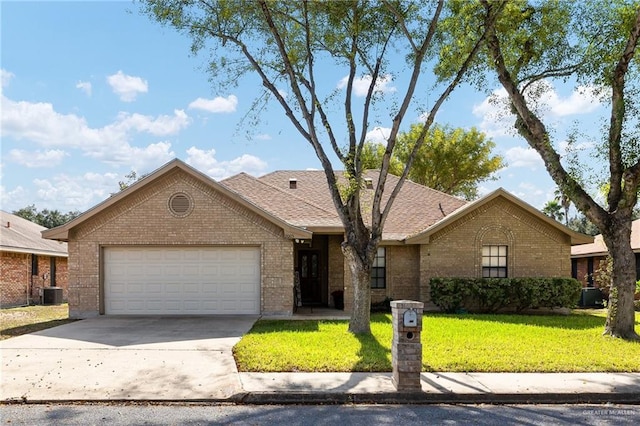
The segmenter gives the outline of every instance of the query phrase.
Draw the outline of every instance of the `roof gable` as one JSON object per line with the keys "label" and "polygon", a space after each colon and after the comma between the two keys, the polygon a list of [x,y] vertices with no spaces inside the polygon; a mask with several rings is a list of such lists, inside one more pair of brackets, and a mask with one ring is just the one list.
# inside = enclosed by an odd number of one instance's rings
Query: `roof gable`
{"label": "roof gable", "polygon": [[56,240],[67,241],[71,229],[78,226],[129,196],[166,175],[175,171],[180,170],[200,181],[246,208],[263,217],[283,229],[286,235],[296,238],[310,238],[310,232],[290,224],[280,218],[275,216],[221,184],[178,159],[174,159],[135,183],[93,207],[68,223],[58,227],[41,232],[44,238]]}
{"label": "roof gable", "polygon": [[0,211],[0,250],[4,251],[20,253],[29,253],[52,256],[67,257],[67,244],[52,241],[42,238],[41,232],[48,229],[29,221],[21,217],[8,213],[4,211]]}
{"label": "roof gable", "polygon": [[419,244],[429,242],[430,236],[461,218],[489,203],[497,198],[501,198],[508,202],[516,205],[546,224],[567,235],[571,238],[571,244],[585,244],[593,241],[592,237],[576,232],[572,230],[553,219],[545,215],[537,209],[506,191],[502,187],[483,197],[465,205],[418,233],[407,238],[405,242],[411,244]]}

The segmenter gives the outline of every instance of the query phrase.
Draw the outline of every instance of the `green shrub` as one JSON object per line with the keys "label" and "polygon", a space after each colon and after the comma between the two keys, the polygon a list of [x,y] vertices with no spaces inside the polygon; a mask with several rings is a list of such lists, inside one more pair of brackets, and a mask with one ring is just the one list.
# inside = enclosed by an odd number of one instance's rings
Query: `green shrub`
{"label": "green shrub", "polygon": [[433,278],[430,280],[431,296],[432,301],[439,307],[446,312],[455,312],[461,308],[464,300],[470,295],[470,286],[461,285],[460,280],[455,278]]}
{"label": "green shrub", "polygon": [[370,308],[370,312],[375,313],[391,313],[391,307],[390,303],[394,300],[386,296],[385,300],[375,303],[372,302]]}
{"label": "green shrub", "polygon": [[571,278],[444,278],[438,277],[431,279],[431,299],[439,307],[446,312],[456,312],[462,309],[470,311],[489,312],[495,312],[502,309],[509,308],[519,311],[532,308],[573,307],[578,303],[582,286],[579,281]]}

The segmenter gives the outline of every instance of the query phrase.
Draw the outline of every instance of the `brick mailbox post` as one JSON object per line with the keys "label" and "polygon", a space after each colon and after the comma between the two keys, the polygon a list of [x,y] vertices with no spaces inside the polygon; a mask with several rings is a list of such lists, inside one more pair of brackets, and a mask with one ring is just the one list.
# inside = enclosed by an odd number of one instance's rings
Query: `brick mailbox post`
{"label": "brick mailbox post", "polygon": [[391,301],[393,334],[392,345],[392,366],[393,370],[392,381],[397,391],[421,391],[420,375],[422,367],[422,351],[421,336],[423,309],[424,303],[406,300]]}

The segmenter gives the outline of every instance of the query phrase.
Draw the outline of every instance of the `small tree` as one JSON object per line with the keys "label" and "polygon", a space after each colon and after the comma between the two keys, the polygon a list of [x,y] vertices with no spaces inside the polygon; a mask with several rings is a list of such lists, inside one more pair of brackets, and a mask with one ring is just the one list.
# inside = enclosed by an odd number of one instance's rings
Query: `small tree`
{"label": "small tree", "polygon": [[565,216],[562,210],[562,206],[555,200],[549,200],[542,209],[542,213],[550,217],[559,222],[561,222]]}
{"label": "small tree", "polygon": [[[474,128],[468,130],[436,125],[429,130],[424,142],[416,154],[409,173],[409,178],[413,181],[448,194],[471,200],[478,197],[478,183],[485,181],[495,179],[495,173],[505,166],[502,156],[491,154],[496,144],[487,138],[485,134]],[[421,125],[412,125],[410,131],[399,135],[396,156],[401,163],[407,164],[421,130]]]}

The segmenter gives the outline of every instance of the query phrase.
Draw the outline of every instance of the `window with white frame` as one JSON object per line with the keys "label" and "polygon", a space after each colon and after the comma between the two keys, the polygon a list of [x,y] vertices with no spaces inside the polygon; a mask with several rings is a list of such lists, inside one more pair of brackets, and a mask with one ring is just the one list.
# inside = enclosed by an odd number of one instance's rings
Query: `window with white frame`
{"label": "window with white frame", "polygon": [[500,278],[507,277],[508,269],[507,271],[508,245],[484,245],[482,248],[482,277],[487,278]]}

